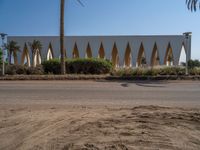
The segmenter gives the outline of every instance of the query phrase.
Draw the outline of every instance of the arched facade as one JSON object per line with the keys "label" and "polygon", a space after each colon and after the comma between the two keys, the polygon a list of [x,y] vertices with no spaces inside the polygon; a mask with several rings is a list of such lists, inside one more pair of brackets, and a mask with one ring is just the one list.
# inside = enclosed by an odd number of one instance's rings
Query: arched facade
{"label": "arched facade", "polygon": [[[171,65],[179,65],[181,51],[183,46],[186,53],[187,60],[191,59],[191,35],[187,36],[183,35],[167,35],[165,36],[73,36],[65,37],[65,46],[67,58],[97,58],[108,59],[112,61],[115,67],[129,67],[146,66]],[[53,36],[45,37],[47,36],[31,37],[10,36],[7,41],[16,41],[21,48],[22,53],[18,53],[18,62],[21,62],[21,64],[25,64],[25,59],[29,66],[31,64],[28,62],[33,62],[34,59],[34,65],[40,64],[42,61],[60,57],[59,37]],[[33,41],[34,40],[38,40],[42,43],[42,48],[40,52],[36,50],[36,55],[32,56],[31,52],[25,44]]]}
{"label": "arched facade", "polygon": [[27,65],[29,68],[31,65],[31,64],[29,52],[26,42],[25,44],[22,52],[21,59],[21,65]]}
{"label": "arched facade", "polygon": [[51,43],[49,43],[47,55],[47,60],[50,60],[54,58],[53,48],[52,47]]}
{"label": "arched facade", "polygon": [[128,67],[132,67],[132,57],[130,45],[128,42],[126,49],[124,59],[124,66],[130,68]]}

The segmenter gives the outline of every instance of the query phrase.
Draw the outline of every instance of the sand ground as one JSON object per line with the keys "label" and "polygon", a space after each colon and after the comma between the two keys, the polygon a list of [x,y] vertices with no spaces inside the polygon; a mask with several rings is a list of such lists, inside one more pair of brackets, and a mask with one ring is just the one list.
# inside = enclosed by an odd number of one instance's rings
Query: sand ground
{"label": "sand ground", "polygon": [[28,106],[0,105],[0,150],[7,150],[65,150],[78,149],[87,150],[135,150],[139,149],[154,150],[158,149],[183,150],[200,150],[200,109],[186,109],[152,106],[123,107],[99,106],[84,106],[78,105],[68,106],[34,105]]}
{"label": "sand ground", "polygon": [[[200,130],[199,83],[194,82],[190,83],[176,83],[160,84],[154,83],[148,84],[140,83],[140,85],[133,83],[100,83],[86,82],[88,84],[67,82],[67,84],[59,83],[55,82],[51,83],[27,82],[0,82],[0,150],[139,150],[200,150]],[[102,102],[97,98],[102,95]],[[88,95],[88,91],[95,94]],[[156,91],[160,92],[155,95]],[[113,90],[109,90],[111,86]],[[73,92],[77,90],[79,93]],[[47,95],[44,93],[52,93]],[[164,91],[167,91],[166,96]]]}

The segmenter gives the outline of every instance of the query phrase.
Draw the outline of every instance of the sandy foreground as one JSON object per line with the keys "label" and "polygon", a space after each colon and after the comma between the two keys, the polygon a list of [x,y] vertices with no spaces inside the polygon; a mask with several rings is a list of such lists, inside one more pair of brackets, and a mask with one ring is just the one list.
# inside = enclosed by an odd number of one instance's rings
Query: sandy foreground
{"label": "sandy foreground", "polygon": [[139,149],[154,150],[160,149],[173,150],[200,150],[200,109],[168,107],[150,106],[137,106],[133,107],[109,106],[69,105],[17,105],[5,104],[0,106],[0,149],[3,150],[71,150],[135,150]]}

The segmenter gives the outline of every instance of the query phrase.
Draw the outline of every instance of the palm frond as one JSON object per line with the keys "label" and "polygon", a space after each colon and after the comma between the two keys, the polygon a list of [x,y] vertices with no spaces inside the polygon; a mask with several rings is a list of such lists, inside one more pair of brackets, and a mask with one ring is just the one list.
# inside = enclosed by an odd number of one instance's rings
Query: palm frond
{"label": "palm frond", "polygon": [[77,0],[77,1],[82,7],[86,7],[85,6],[81,0]]}
{"label": "palm frond", "polygon": [[38,40],[34,40],[33,42],[29,42],[28,44],[32,51],[32,53],[35,53],[36,49],[37,50],[41,51],[42,47],[42,45],[40,41]]}
{"label": "palm frond", "polygon": [[192,11],[196,11],[199,7],[200,10],[200,1],[198,0],[186,0],[186,4],[188,9]]}

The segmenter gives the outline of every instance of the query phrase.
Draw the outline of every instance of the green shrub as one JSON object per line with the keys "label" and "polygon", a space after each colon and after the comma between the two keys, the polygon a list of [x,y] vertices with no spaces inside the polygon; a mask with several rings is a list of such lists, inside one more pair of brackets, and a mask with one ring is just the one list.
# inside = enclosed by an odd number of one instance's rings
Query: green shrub
{"label": "green shrub", "polygon": [[124,69],[114,70],[112,73],[112,75],[119,76],[127,77],[132,76],[154,76],[158,75],[159,71],[158,69],[154,69],[140,68],[122,68]]}
{"label": "green shrub", "polygon": [[161,68],[135,68],[131,69],[133,68],[125,69],[120,69],[113,72],[112,75],[119,76],[149,76],[166,75],[185,75],[185,68],[183,67],[165,67]]}
{"label": "green shrub", "polygon": [[35,67],[31,67],[27,68],[27,72],[26,70],[27,75],[43,75],[44,73],[43,67],[40,65],[39,65]]}
{"label": "green shrub", "polygon": [[200,68],[194,67],[196,68],[189,69],[189,74],[192,75],[200,75]]}
{"label": "green shrub", "polygon": [[160,68],[159,71],[159,75],[185,75],[185,68],[183,67],[163,67],[165,68]]}
{"label": "green shrub", "polygon": [[7,65],[5,69],[5,74],[12,75],[18,74],[16,73],[17,67],[17,65]]}
{"label": "green shrub", "polygon": [[184,67],[176,67],[177,76],[178,75],[185,75],[186,71],[186,68]]}
{"label": "green shrub", "polygon": [[27,70],[26,66],[24,66],[18,65],[16,68],[16,74],[20,74],[19,75],[23,74],[27,74]]}
{"label": "green shrub", "polygon": [[56,74],[60,74],[61,72],[61,67],[60,60],[58,59],[52,59],[54,60],[44,61],[42,64],[43,68],[45,73]]}
{"label": "green shrub", "polygon": [[6,65],[5,70],[5,74],[11,75],[20,74],[18,75],[25,74],[26,74],[27,68],[24,66],[20,65],[16,65],[10,64],[12,65]]}
{"label": "green shrub", "polygon": [[153,70],[154,69],[143,69],[142,75],[145,76],[155,76]]}
{"label": "green shrub", "polygon": [[15,65],[11,64],[13,65],[6,65],[5,73],[9,75],[18,75],[16,74],[20,75],[24,74],[25,75],[40,75],[44,74],[43,67],[40,65],[36,67],[29,67],[29,68],[26,66],[19,65]]}
{"label": "green shrub", "polygon": [[[109,61],[101,59],[96,59],[92,58],[90,59],[67,59],[66,62],[66,72],[70,74],[105,74],[110,73],[110,72],[112,69],[112,65]],[[47,73],[60,74],[61,70],[60,64],[60,60],[56,59],[51,60],[47,61],[46,61],[42,63],[45,73]]]}

